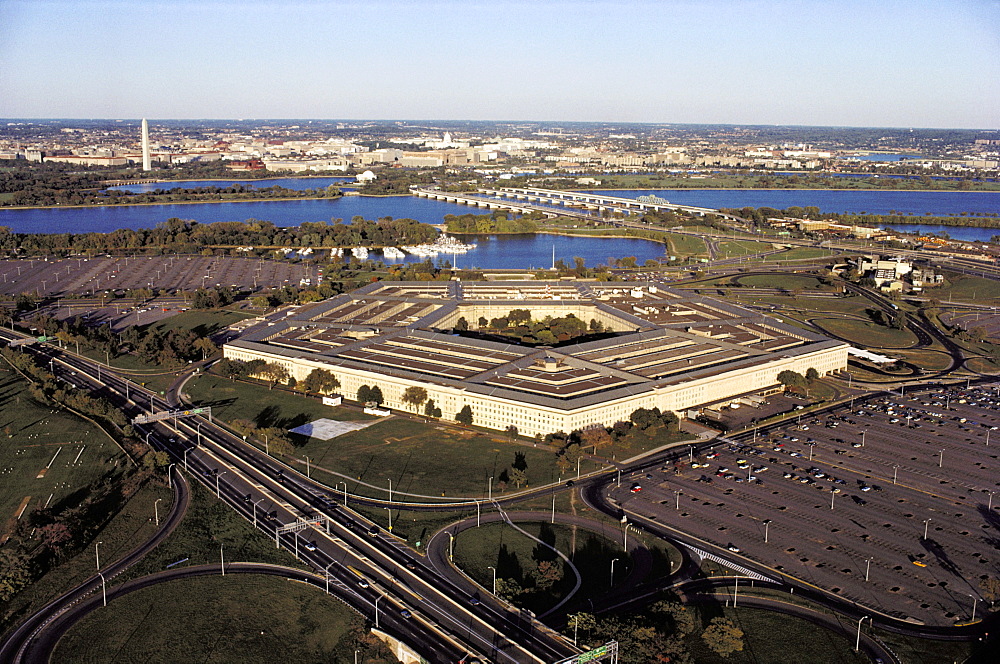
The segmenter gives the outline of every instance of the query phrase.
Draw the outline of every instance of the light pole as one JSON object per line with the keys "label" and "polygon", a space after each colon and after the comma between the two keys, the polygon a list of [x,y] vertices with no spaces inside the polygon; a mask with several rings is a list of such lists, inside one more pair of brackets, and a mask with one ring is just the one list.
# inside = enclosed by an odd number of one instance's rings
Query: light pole
{"label": "light pole", "polygon": [[453,549],[454,535],[450,532],[448,533],[449,537],[449,561],[453,560]]}
{"label": "light pole", "polygon": [[163,499],[159,498],[154,501],[154,508],[155,524],[158,528],[159,523],[158,514],[158,503]]}
{"label": "light pole", "polygon": [[835,489],[831,489],[831,505],[830,509],[832,510],[834,509],[834,505],[835,495],[836,497]]}
{"label": "light pole", "polygon": [[228,471],[222,471],[216,475],[217,498],[221,499],[220,483],[220,479],[222,475],[226,473]]}
{"label": "light pole", "polygon": [[494,478],[491,476],[488,481],[488,498],[491,502],[492,500],[492,482]]}
{"label": "light pole", "polygon": [[870,619],[870,616],[863,616],[858,623],[858,628],[855,648],[855,652],[859,652],[860,642],[861,628],[862,624],[865,619]]}
{"label": "light pole", "polygon": [[340,484],[343,484],[343,498],[345,508],[347,505],[347,485],[346,481],[342,482],[338,482],[337,485],[339,488]]}
{"label": "light pole", "polygon": [[976,607],[978,601],[977,597],[971,594],[968,595],[974,600],[972,612],[970,621],[973,622],[975,621]]}
{"label": "light pole", "polygon": [[683,491],[679,490],[674,490],[675,498],[675,510],[679,512],[679,497]]}
{"label": "light pole", "polygon": [[107,606],[106,584],[106,580],[102,572],[97,572],[101,578],[102,584],[103,606]]}
{"label": "light pole", "polygon": [[253,525],[256,530],[257,527],[257,505],[266,498],[262,498],[253,503]]}
{"label": "light pole", "polygon": [[939,467],[940,469],[943,465],[943,455],[944,449],[939,450]]}
{"label": "light pole", "polygon": [[869,581],[870,564],[872,559],[868,558],[866,561],[866,567],[865,582]]}
{"label": "light pole", "polygon": [[620,558],[613,558],[611,562],[610,571],[610,587],[613,587],[614,579],[614,570],[615,564]]}
{"label": "light pole", "polygon": [[99,546],[104,543],[101,541],[95,542],[95,550],[96,566],[99,571],[101,567],[100,565],[99,550]]}
{"label": "light pole", "polygon": [[224,543],[220,543],[220,561],[221,575],[225,577],[224,554]]}
{"label": "light pole", "polygon": [[927,540],[928,536],[928,526],[932,519],[929,518],[924,520],[924,525],[925,525],[923,537],[924,540]]}
{"label": "light pole", "polygon": [[187,454],[194,448],[186,448],[183,453],[183,460],[184,466],[186,473],[189,469],[188,468]]}
{"label": "light pole", "polygon": [[764,529],[764,542],[768,544],[768,528],[771,521],[770,519],[764,519],[763,522],[765,528]]}
{"label": "light pole", "polygon": [[331,566],[336,562],[332,561],[325,569],[326,594],[328,595],[330,594],[329,589],[330,575],[329,571]]}
{"label": "light pole", "polygon": [[496,568],[492,566],[488,566],[488,569],[492,570],[493,580],[493,594],[496,595]]}
{"label": "light pole", "polygon": [[378,604],[379,600],[385,596],[380,594],[376,599],[374,604],[375,624],[376,629],[379,629],[379,621]]}
{"label": "light pole", "polygon": [[574,614],[573,618],[574,620],[574,637],[573,641],[575,646],[577,645],[578,625],[578,614]]}
{"label": "light pole", "polygon": [[992,499],[995,492],[990,490],[989,494],[988,505],[988,510],[992,510]]}
{"label": "light pole", "polygon": [[897,477],[899,465],[894,465],[894,471],[893,484],[895,485],[897,482]]}
{"label": "light pole", "polygon": [[865,439],[867,431],[868,430],[864,430],[863,432],[862,430],[862,437],[861,444],[863,448],[865,445]]}
{"label": "light pole", "polygon": [[308,456],[305,456],[306,463],[307,469],[307,478],[311,479],[310,468],[310,460]]}
{"label": "light pole", "polygon": [[176,463],[171,463],[168,467],[167,473],[168,479],[168,488],[172,488],[172,473],[171,475],[172,468],[176,466]]}

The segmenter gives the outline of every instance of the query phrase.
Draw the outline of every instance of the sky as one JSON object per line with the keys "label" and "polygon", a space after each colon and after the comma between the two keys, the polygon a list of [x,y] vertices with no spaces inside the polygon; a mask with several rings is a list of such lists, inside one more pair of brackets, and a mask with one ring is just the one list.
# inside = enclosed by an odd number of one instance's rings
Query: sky
{"label": "sky", "polygon": [[0,0],[0,118],[245,118],[583,121],[968,128],[1000,129],[1000,0],[493,0],[295,0]]}

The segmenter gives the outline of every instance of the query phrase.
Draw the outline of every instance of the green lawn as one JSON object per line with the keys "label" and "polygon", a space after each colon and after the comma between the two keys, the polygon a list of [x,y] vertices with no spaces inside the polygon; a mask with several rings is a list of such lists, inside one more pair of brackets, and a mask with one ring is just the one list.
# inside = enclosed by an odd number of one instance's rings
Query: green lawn
{"label": "green lawn", "polygon": [[1000,282],[973,276],[949,274],[947,277],[949,286],[930,288],[923,293],[929,298],[934,298],[942,302],[952,300],[994,305],[1000,304]]}
{"label": "green lawn", "polygon": [[732,296],[740,298],[740,302],[774,306],[783,310],[792,309],[799,309],[818,312],[834,312],[847,314],[864,315],[866,308],[870,307],[870,302],[862,298],[856,297],[837,298],[827,297],[761,296],[756,295],[751,292],[742,292],[735,289],[731,291]]}
{"label": "green lawn", "polygon": [[773,274],[771,275],[752,275],[734,278],[737,282],[747,287],[766,288],[779,288],[791,291],[798,289],[807,290],[817,289],[821,285],[819,279],[810,275],[788,274]]}
{"label": "green lawn", "polygon": [[845,339],[849,342],[872,348],[906,348],[917,342],[916,337],[908,330],[898,330],[885,327],[869,321],[836,318],[824,318],[813,321],[818,325],[829,332]]}
{"label": "green lawn", "polygon": [[120,448],[98,428],[75,416],[34,401],[28,394],[27,383],[4,362],[0,362],[0,477],[0,533],[7,532],[24,506],[26,513],[46,505],[57,510],[65,500],[66,506],[77,505],[84,497],[76,493],[102,477],[115,480],[121,477],[127,458]]}
{"label": "green lawn", "polygon": [[[454,542],[454,563],[487,589],[492,588],[492,572],[487,566],[495,566],[498,579],[512,579],[527,592],[513,599],[515,604],[531,609],[537,614],[545,612],[575,586],[575,576],[570,568],[549,549],[545,548],[508,525],[494,523],[461,532]],[[600,534],[578,529],[574,530],[566,525],[544,523],[518,523],[520,527],[554,546],[570,558],[581,574],[583,586],[575,597],[577,602],[606,593],[609,587],[611,559],[617,558],[615,578],[618,583],[624,581],[631,567],[631,559],[624,555],[619,541],[614,540],[621,535],[617,525],[609,524],[607,533]],[[533,575],[537,571],[539,562],[555,560],[562,578],[548,591],[537,590]]]}
{"label": "green lawn", "polygon": [[[295,436],[297,465],[304,471],[304,458],[308,455],[314,478],[334,486],[340,478],[325,472],[330,471],[354,478],[349,487],[350,492],[384,497],[386,492],[361,485],[358,481],[387,488],[390,479],[395,490],[429,496],[486,496],[490,477],[494,477],[493,493],[501,494],[501,474],[514,463],[515,452],[524,453],[529,487],[558,478],[554,453],[546,448],[508,442],[501,435],[463,429],[433,421],[427,422],[395,417],[377,421],[369,427],[325,441]],[[262,427],[276,426],[289,429],[322,417],[338,420],[377,420],[353,408],[325,406],[318,400],[280,390],[268,390],[265,386],[233,381],[208,374],[190,380],[186,389],[196,404],[213,406],[213,416],[224,420],[247,419]]]}
{"label": "green lawn", "polygon": [[832,257],[831,250],[815,247],[793,247],[787,251],[769,258],[782,261],[789,260],[796,260],[811,259],[823,257]]}
{"label": "green lawn", "polygon": [[210,336],[225,329],[230,325],[239,321],[254,317],[254,314],[241,311],[221,310],[202,311],[198,310],[190,310],[186,312],[181,312],[150,325],[150,329],[155,329],[165,332],[172,330],[192,330],[200,336]]}
{"label": "green lawn", "polygon": [[670,246],[669,253],[678,256],[702,256],[707,255],[707,248],[705,242],[702,238],[686,235],[674,233],[663,233]]}
{"label": "green lawn", "polygon": [[772,243],[743,240],[734,241],[729,240],[719,242],[716,258],[744,256],[771,250],[773,247]]}
{"label": "green lawn", "polygon": [[5,633],[53,598],[78,585],[95,573],[95,542],[101,542],[100,553],[103,565],[119,559],[141,542],[151,537],[155,533],[154,504],[160,499],[159,507],[161,518],[170,508],[173,493],[165,486],[157,483],[147,483],[139,489],[95,536],[92,542],[78,542],[81,547],[78,553],[51,570],[5,603],[0,603],[0,641]]}
{"label": "green lawn", "polygon": [[267,576],[249,575],[229,575],[222,577],[177,580],[131,593],[86,617],[60,641],[52,661],[67,663],[136,662],[150,664],[182,662],[221,663],[326,662],[347,664],[355,661],[354,650],[361,650],[357,662],[368,664],[390,664],[397,661],[385,645],[367,635],[363,618],[320,589]]}

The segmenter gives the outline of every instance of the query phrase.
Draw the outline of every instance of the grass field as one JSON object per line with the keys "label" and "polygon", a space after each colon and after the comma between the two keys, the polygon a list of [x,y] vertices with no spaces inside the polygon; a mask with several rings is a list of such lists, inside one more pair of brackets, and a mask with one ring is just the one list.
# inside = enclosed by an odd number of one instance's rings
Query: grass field
{"label": "grass field", "polygon": [[737,281],[747,287],[766,288],[778,288],[792,291],[797,289],[810,290],[819,288],[821,284],[818,278],[809,275],[787,274],[776,274],[772,275],[752,275],[741,277],[737,277]]}
{"label": "grass field", "polygon": [[75,416],[36,402],[28,394],[27,383],[5,363],[0,363],[0,537],[9,530],[17,516],[45,506],[56,508],[77,505],[84,497],[79,492],[101,477],[119,477],[128,461],[126,455],[100,429]]}
{"label": "grass field", "polygon": [[898,330],[885,327],[870,321],[844,319],[824,318],[813,321],[818,325],[831,333],[843,338],[849,342],[858,344],[865,347],[882,348],[906,348],[917,342],[916,337],[908,330]]}
{"label": "grass field", "polygon": [[760,253],[760,252],[772,250],[773,248],[772,243],[743,240],[733,241],[722,241],[718,243],[717,258],[724,257],[734,257]]}
{"label": "grass field", "polygon": [[[553,451],[509,442],[500,436],[403,418],[393,418],[376,422],[367,428],[325,441],[295,436],[297,460],[308,456],[316,478],[333,486],[339,478],[324,474],[324,470],[337,472],[380,487],[387,487],[391,478],[394,490],[432,496],[448,495],[485,496],[490,476],[494,477],[494,492],[500,494],[500,474],[513,463],[515,451],[524,453],[529,486],[558,478]],[[212,405],[214,416],[227,421],[247,419],[262,427],[276,426],[288,429],[324,417],[337,420],[376,420],[352,408],[325,406],[318,400],[258,385],[231,381],[207,373],[187,383],[186,390],[198,405]],[[385,492],[352,483],[348,491],[384,497]]]}
{"label": "grass field", "polygon": [[280,661],[354,663],[354,650],[360,650],[358,664],[390,664],[397,661],[383,644],[366,636],[363,618],[332,597],[325,596],[321,589],[270,577],[251,575],[228,575],[224,577],[177,580],[132,593],[89,615],[61,639],[52,661],[67,663],[140,662],[151,664],[179,662],[266,664]]}
{"label": "grass field", "polygon": [[150,325],[148,329],[155,329],[165,332],[172,330],[191,330],[200,336],[210,336],[219,332],[236,322],[254,317],[255,314],[239,311],[228,310],[206,311],[191,310],[186,312],[181,312]]}
{"label": "grass field", "polygon": [[[548,591],[530,590],[515,599],[514,603],[540,614],[550,608],[575,586],[576,576],[553,552],[508,525],[495,523],[461,532],[454,542],[454,562],[485,588],[492,588],[492,572],[487,566],[495,566],[498,579],[511,579],[524,589],[535,588],[532,578],[539,561],[555,561],[563,576]],[[607,533],[601,534],[556,524],[542,523],[519,523],[519,527],[551,544],[569,557],[580,572],[583,586],[575,597],[578,602],[603,594],[609,589],[611,560],[617,558],[615,578],[618,583],[624,581],[631,567],[631,559],[624,555],[620,544],[613,539],[619,533],[615,525],[609,524]]]}
{"label": "grass field", "polygon": [[827,312],[862,315],[870,305],[866,300],[856,297],[837,298],[827,297],[759,296],[749,292],[743,292],[734,289],[730,292],[733,297],[737,297],[741,302],[773,306],[783,309],[801,309],[806,311]]}
{"label": "grass field", "polygon": [[796,260],[811,259],[823,257],[832,257],[830,250],[816,247],[793,247],[787,251],[769,258],[783,261],[788,260]]}
{"label": "grass field", "polygon": [[220,559],[220,547],[224,545],[225,559],[229,561],[259,562],[308,568],[297,562],[289,552],[275,547],[274,541],[256,529],[231,508],[217,499],[212,491],[191,480],[191,500],[185,517],[173,533],[134,567],[123,575],[123,579],[133,578],[165,569],[169,565],[186,558],[182,565],[217,564]]}
{"label": "grass field", "polygon": [[1000,304],[1000,282],[973,276],[950,274],[946,277],[950,285],[925,290],[926,296],[943,302],[951,300],[993,305]]}
{"label": "grass field", "polygon": [[702,238],[686,235],[674,233],[663,233],[670,246],[670,253],[679,256],[702,256],[707,255],[707,246]]}

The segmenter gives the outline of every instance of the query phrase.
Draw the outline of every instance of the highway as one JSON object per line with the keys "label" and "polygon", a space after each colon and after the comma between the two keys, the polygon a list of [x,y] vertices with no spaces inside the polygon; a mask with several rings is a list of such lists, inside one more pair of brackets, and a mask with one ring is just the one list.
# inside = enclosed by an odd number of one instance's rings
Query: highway
{"label": "highway", "polygon": [[[577,651],[566,638],[490,599],[472,606],[466,590],[441,577],[404,543],[377,529],[373,537],[368,531],[375,526],[351,510],[335,504],[333,492],[247,445],[241,440],[202,418],[182,419],[144,428],[148,444],[167,451],[176,464],[184,467],[263,532],[317,570],[326,570],[339,595],[377,624],[386,612],[409,612],[408,632],[400,635],[406,643],[423,643],[422,633],[435,634],[421,654],[434,662],[456,661],[470,653],[491,662],[542,662],[559,660]],[[156,396],[130,384],[128,405],[124,403],[125,381],[80,358],[46,345],[26,347],[51,366],[59,378],[117,400],[130,418],[140,413],[152,401],[155,409],[165,410],[168,405]]]}

